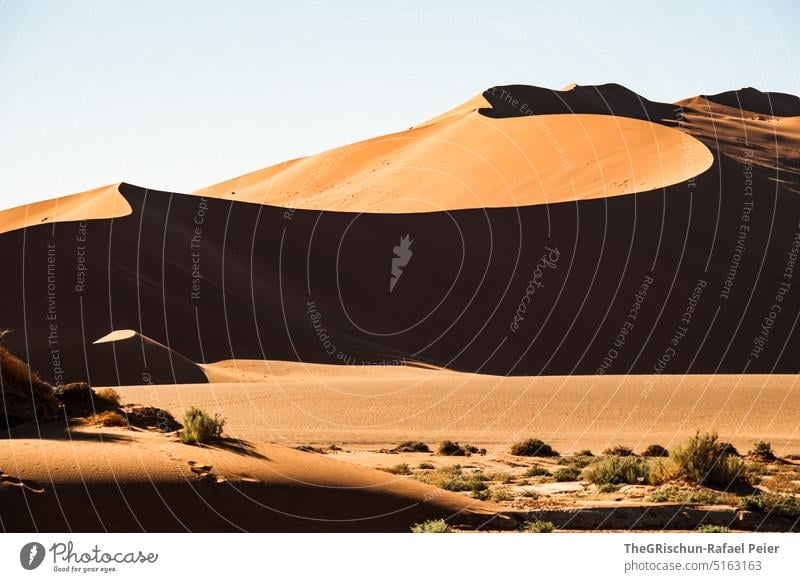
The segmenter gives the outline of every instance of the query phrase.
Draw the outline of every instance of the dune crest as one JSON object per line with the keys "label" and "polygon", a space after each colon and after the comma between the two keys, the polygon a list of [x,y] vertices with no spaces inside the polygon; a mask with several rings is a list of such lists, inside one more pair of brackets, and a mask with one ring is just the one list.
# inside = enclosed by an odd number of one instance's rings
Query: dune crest
{"label": "dune crest", "polygon": [[118,188],[120,184],[114,184],[87,191],[0,211],[0,233],[51,223],[74,221],[120,218],[131,214],[132,210],[130,205],[120,193]]}

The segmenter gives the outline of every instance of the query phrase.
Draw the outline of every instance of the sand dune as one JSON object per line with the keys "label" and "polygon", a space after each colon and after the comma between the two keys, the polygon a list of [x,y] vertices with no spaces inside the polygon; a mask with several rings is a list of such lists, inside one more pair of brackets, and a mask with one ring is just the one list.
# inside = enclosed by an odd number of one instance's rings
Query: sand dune
{"label": "sand dune", "polygon": [[[286,442],[387,444],[420,439],[434,443],[447,439],[478,443],[493,450],[506,451],[510,443],[532,436],[546,440],[565,453],[588,448],[597,451],[622,443],[638,451],[655,442],[668,446],[681,442],[699,430],[716,430],[742,450],[748,450],[755,440],[768,439],[781,454],[800,452],[800,379],[793,375],[594,376],[509,378],[402,367],[321,366],[293,363],[264,364],[261,382],[253,382],[257,375],[255,364],[242,365],[249,373],[246,383],[137,387],[122,388],[125,400],[154,403],[178,416],[189,406],[198,405],[226,414],[231,434],[257,441]],[[230,362],[222,367],[234,370]]]}
{"label": "sand dune", "polygon": [[124,197],[119,194],[118,183],[84,192],[70,195],[0,211],[0,233],[45,224],[73,221],[106,219],[123,217],[131,214],[131,208]]}
{"label": "sand dune", "polygon": [[75,428],[68,434],[46,425],[43,434],[0,441],[0,508],[0,531],[217,531],[407,531],[412,524],[429,519],[445,517],[453,523],[478,525],[488,522],[499,507],[390,474],[338,461],[332,458],[269,445],[233,442],[213,447],[192,447],[155,433],[140,430]]}

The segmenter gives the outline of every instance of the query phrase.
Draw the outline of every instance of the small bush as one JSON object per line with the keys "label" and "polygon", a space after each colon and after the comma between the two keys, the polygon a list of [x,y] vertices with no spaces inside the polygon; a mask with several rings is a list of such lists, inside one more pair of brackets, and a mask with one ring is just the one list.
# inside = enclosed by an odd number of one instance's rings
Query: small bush
{"label": "small bush", "polygon": [[442,455],[453,456],[470,456],[473,454],[485,455],[487,451],[485,448],[479,448],[469,444],[461,445],[457,442],[446,440],[439,445],[438,453]]}
{"label": "small bush", "polygon": [[636,457],[628,457],[613,456],[597,460],[583,470],[583,477],[590,482],[599,485],[637,484],[647,482],[650,476],[650,467],[646,460]]}
{"label": "small bush", "polygon": [[618,445],[607,449],[603,451],[603,455],[608,456],[627,457],[636,456],[632,448],[620,445]]}
{"label": "small bush", "polygon": [[772,450],[771,443],[764,441],[759,441],[754,443],[753,447],[748,453],[749,457],[765,462],[771,462],[777,460]]}
{"label": "small bush", "polygon": [[181,441],[186,444],[206,443],[222,437],[225,419],[218,414],[216,414],[212,417],[202,409],[195,407],[191,407],[186,412],[183,419],[183,428],[180,432]]}
{"label": "small bush", "polygon": [[598,486],[598,491],[601,493],[613,493],[617,492],[621,488],[621,484],[613,484],[609,483]]}
{"label": "small bush", "polygon": [[106,411],[101,413],[95,414],[87,418],[85,422],[86,424],[99,425],[107,427],[128,427],[128,420],[121,414],[115,411]]}
{"label": "small bush", "polygon": [[550,475],[550,472],[546,469],[542,467],[534,465],[527,469],[524,474],[525,477],[548,476]]}
{"label": "small bush", "polygon": [[648,496],[648,500],[655,502],[666,502],[697,503],[707,505],[718,505],[723,504],[734,505],[738,503],[738,497],[732,494],[722,493],[708,489],[703,488],[697,489],[685,489],[669,486],[665,486],[654,491]]}
{"label": "small bush", "polygon": [[695,531],[699,533],[732,533],[731,529],[725,526],[709,524],[705,524],[698,527]]}
{"label": "small bush", "polygon": [[587,466],[593,462],[594,458],[593,456],[577,455],[572,456],[562,457],[558,460],[558,464],[561,465],[571,466],[579,468],[583,468]]}
{"label": "small bush", "polygon": [[778,516],[796,520],[800,517],[800,498],[793,495],[788,496],[774,493],[761,492],[760,494],[755,495],[741,499],[740,506],[744,509]]}
{"label": "small bush", "polygon": [[667,471],[667,477],[681,479],[691,483],[727,488],[736,481],[742,478],[745,473],[745,467],[743,462],[729,452],[718,439],[716,433],[698,433],[684,445],[676,447],[673,451],[670,458],[671,463]]}
{"label": "small bush", "polygon": [[585,449],[579,451],[575,453],[575,456],[591,457],[595,456],[594,455],[591,450]]}
{"label": "small bush", "polygon": [[99,403],[111,406],[120,406],[121,396],[118,391],[112,388],[102,388],[93,392],[95,397],[99,402]]}
{"label": "small bush", "polygon": [[580,477],[582,471],[578,468],[573,466],[571,467],[564,467],[560,468],[554,472],[553,477],[556,482],[570,482],[577,481]]}
{"label": "small bush", "polygon": [[452,465],[414,475],[414,478],[425,483],[450,491],[460,492],[469,491],[475,492],[487,489],[486,480],[486,476],[481,472],[473,472],[465,473],[459,465]]}
{"label": "small bush", "polygon": [[522,491],[521,495],[526,498],[530,499],[535,500],[539,498],[539,494],[537,492],[532,490],[527,489]]}
{"label": "small bush", "polygon": [[666,448],[658,444],[651,444],[642,452],[642,456],[647,457],[668,457],[669,453]]}
{"label": "small bush", "polygon": [[553,531],[555,527],[553,523],[549,521],[537,520],[538,521],[529,522],[525,527],[525,531],[531,533],[549,533]]}
{"label": "small bush", "polygon": [[381,467],[380,470],[393,474],[398,475],[409,475],[412,473],[410,468],[408,464],[404,463],[396,465],[389,467]]}
{"label": "small bush", "polygon": [[406,441],[401,443],[391,451],[399,453],[407,452],[412,453],[429,453],[430,449],[426,443],[419,441]]}
{"label": "small bush", "polygon": [[513,444],[510,450],[511,454],[516,456],[535,457],[553,457],[558,456],[558,453],[548,444],[538,439],[528,439],[523,441]]}
{"label": "small bush", "polygon": [[440,519],[436,520],[429,520],[415,524],[411,527],[411,533],[451,533],[454,531],[447,523],[444,519]]}
{"label": "small bush", "polygon": [[722,455],[729,455],[738,457],[742,456],[736,448],[729,442],[723,441],[719,441],[719,447]]}
{"label": "small bush", "polygon": [[431,470],[435,469],[435,466],[431,463],[425,462],[423,462],[418,465],[418,469],[425,470]]}

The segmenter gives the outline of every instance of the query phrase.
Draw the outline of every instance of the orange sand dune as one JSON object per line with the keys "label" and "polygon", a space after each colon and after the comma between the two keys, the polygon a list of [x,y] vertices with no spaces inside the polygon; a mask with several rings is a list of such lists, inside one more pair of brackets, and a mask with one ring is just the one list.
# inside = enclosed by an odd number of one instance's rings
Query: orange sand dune
{"label": "orange sand dune", "polygon": [[637,119],[589,114],[544,115],[497,119],[481,115],[476,109],[489,104],[481,96],[413,129],[342,147],[310,157],[283,163],[199,190],[195,194],[297,208],[360,212],[423,212],[472,208],[512,207],[615,196],[654,189],[684,181],[706,170],[714,160],[709,150],[697,140],[669,127]]}
{"label": "orange sand dune", "polygon": [[42,438],[17,438],[0,441],[0,457],[3,463],[0,473],[0,530],[13,531],[240,531],[407,531],[412,524],[428,519],[444,517],[454,523],[470,523],[477,526],[489,520],[500,507],[432,487],[413,480],[335,460],[332,456],[301,452],[282,447],[233,441],[213,447],[183,446],[176,438],[140,430],[74,428],[69,435],[51,425],[44,425]]}
{"label": "orange sand dune", "polygon": [[88,191],[21,206],[6,210],[0,211],[0,234],[27,227],[50,223],[96,219],[118,218],[131,214],[132,210],[129,204],[119,192],[118,188],[119,184],[113,184]]}

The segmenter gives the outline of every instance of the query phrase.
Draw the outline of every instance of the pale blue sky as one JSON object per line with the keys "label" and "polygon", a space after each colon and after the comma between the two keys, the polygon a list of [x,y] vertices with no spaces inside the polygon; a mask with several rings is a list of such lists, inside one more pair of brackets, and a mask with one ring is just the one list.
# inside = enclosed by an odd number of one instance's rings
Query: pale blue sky
{"label": "pale blue sky", "polygon": [[558,88],[572,82],[583,84],[618,82],[652,99],[665,101],[748,86],[800,95],[800,5],[792,1],[595,1],[579,2],[474,1],[380,3],[376,2],[241,2],[96,0],[76,1],[0,1],[0,207],[7,207],[120,181],[185,192],[268,165],[376,135],[404,129],[453,106],[495,84],[523,83]]}

